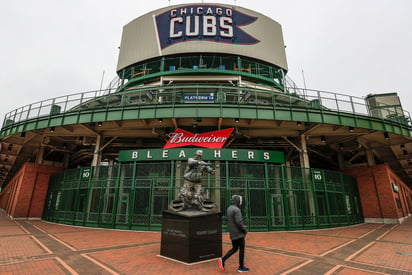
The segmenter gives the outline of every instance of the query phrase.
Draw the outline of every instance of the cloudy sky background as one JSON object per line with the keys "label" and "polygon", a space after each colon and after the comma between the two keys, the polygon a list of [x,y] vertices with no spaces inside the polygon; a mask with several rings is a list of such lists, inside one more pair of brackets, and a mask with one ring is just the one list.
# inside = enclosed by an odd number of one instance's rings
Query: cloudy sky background
{"label": "cloudy sky background", "polygon": [[[405,110],[412,111],[412,98],[410,81],[412,77],[412,0],[289,0],[285,1],[273,0],[222,0],[203,2],[234,4],[260,12],[282,24],[289,70],[288,74],[300,87],[304,87],[304,77],[307,88],[363,97],[370,93],[382,93],[397,92]],[[45,0],[21,0],[17,1],[2,1],[0,8],[0,83],[1,90],[0,109],[1,124],[6,113],[22,106],[58,96],[99,89],[103,78],[103,89],[114,78],[122,30],[123,26],[135,18],[155,9],[169,5],[169,0],[119,0],[115,1],[103,0],[77,0],[67,1]],[[203,1],[185,1],[171,0],[170,4],[194,3]]]}

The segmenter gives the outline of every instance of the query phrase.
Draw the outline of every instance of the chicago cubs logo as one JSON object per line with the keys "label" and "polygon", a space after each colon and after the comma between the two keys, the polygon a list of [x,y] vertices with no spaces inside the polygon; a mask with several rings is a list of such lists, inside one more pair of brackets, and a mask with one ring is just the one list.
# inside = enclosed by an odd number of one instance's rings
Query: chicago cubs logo
{"label": "chicago cubs logo", "polygon": [[204,40],[222,43],[241,44],[255,44],[259,42],[258,40],[241,29],[241,27],[253,23],[257,18],[242,13],[230,8],[215,6],[192,6],[184,6],[170,10],[154,17],[155,19],[161,50],[176,43],[197,40]]}

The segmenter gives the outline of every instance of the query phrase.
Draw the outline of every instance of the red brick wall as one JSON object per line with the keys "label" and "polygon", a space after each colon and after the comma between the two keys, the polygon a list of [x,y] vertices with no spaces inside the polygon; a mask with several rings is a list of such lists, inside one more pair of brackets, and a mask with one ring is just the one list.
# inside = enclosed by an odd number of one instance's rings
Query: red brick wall
{"label": "red brick wall", "polygon": [[50,176],[63,170],[62,168],[36,164],[32,163],[25,163],[20,170],[0,194],[0,207],[4,209],[9,215],[15,218],[40,218],[42,214],[48,187]]}
{"label": "red brick wall", "polygon": [[[341,172],[352,176],[357,179],[358,186],[363,213],[365,218],[382,219],[400,219],[405,217],[412,213],[410,208],[412,195],[412,191],[387,165],[383,164],[370,167],[357,167],[345,169]],[[396,184],[399,188],[399,192],[393,192],[392,183]],[[400,202],[402,207],[400,209],[397,205],[397,198]]]}

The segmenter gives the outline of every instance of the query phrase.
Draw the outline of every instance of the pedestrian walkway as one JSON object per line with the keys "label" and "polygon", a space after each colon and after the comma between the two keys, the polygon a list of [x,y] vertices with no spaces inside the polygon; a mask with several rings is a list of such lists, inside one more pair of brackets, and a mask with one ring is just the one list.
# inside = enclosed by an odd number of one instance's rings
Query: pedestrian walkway
{"label": "pedestrian walkway", "polygon": [[[189,265],[159,256],[161,236],[159,232],[143,232],[97,229],[54,224],[38,220],[11,220],[4,212],[0,211],[0,274],[126,274],[185,274],[198,275],[224,274],[218,270],[217,260],[212,260]],[[412,217],[400,225],[364,224],[334,229],[288,232],[248,233],[246,240],[245,264],[250,268],[249,274],[412,274]],[[236,254],[227,261],[225,274],[237,274],[237,259]],[[227,251],[231,246],[228,234],[223,235],[223,251]]]}

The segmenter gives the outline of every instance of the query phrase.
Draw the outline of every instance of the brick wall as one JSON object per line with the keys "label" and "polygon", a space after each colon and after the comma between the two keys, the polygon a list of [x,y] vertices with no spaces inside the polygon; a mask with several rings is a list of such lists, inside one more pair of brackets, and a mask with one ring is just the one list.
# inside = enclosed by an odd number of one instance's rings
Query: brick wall
{"label": "brick wall", "polygon": [[0,194],[0,207],[4,209],[12,218],[40,218],[42,214],[48,187],[50,176],[63,170],[62,168],[43,165],[39,165],[34,163],[25,163],[19,171]]}
{"label": "brick wall", "polygon": [[[361,203],[365,220],[367,219],[390,223],[393,221],[401,220],[412,213],[411,204],[412,190],[385,164],[368,167],[356,167],[344,169],[342,172],[356,178],[357,180]],[[393,191],[393,183],[398,187],[398,192]]]}

